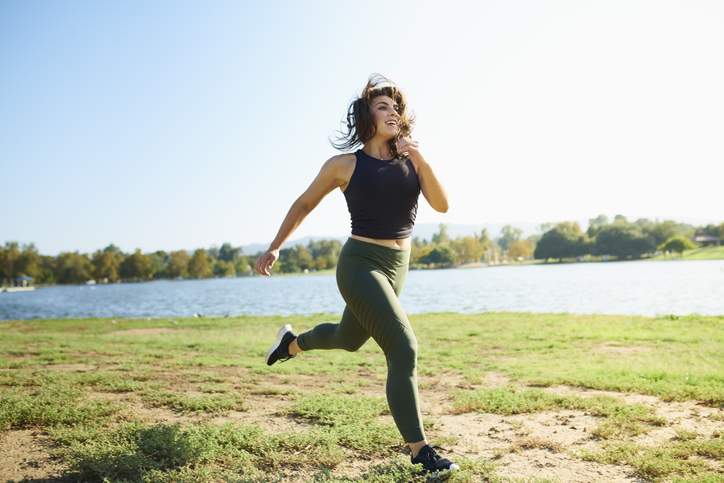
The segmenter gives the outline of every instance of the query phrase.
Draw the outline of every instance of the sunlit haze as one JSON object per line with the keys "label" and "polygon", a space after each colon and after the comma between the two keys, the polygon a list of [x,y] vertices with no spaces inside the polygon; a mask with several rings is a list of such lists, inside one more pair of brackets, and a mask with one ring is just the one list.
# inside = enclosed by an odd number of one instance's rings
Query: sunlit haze
{"label": "sunlit haze", "polygon": [[[270,243],[291,204],[308,186],[325,160],[338,152],[330,144],[350,102],[375,71],[392,79],[405,91],[418,123],[412,135],[448,193],[450,211],[436,213],[421,194],[417,223],[476,223],[577,221],[601,215],[723,222],[722,177],[724,122],[724,2],[615,1],[444,2],[403,1],[399,2],[13,2],[0,3],[0,168],[3,197],[0,213],[0,241],[34,242],[42,254],[79,250],[86,253],[114,243],[124,250],[190,249],[222,244]],[[289,238],[343,236],[350,231],[349,215],[341,191],[329,194]]]}

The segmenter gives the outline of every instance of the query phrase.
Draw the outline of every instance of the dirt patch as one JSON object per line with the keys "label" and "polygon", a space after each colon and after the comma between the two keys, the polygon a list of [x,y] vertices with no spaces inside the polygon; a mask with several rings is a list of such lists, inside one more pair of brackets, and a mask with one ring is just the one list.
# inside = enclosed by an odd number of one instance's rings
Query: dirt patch
{"label": "dirt patch", "polygon": [[228,422],[235,422],[258,425],[266,432],[279,435],[281,432],[307,430],[316,426],[304,420],[285,414],[285,409],[292,405],[295,398],[283,395],[258,395],[245,397],[245,411],[230,411],[223,415],[210,418],[207,421],[216,424],[222,424]]}
{"label": "dirt patch", "polygon": [[545,391],[561,395],[572,395],[584,397],[601,396],[607,396],[617,398],[628,404],[639,404],[651,407],[656,415],[665,419],[666,426],[655,428],[637,437],[633,441],[640,444],[649,445],[656,445],[671,439],[676,435],[676,429],[680,429],[694,432],[705,438],[710,438],[715,433],[724,433],[724,409],[709,407],[694,401],[663,401],[656,396],[581,388],[564,385],[545,387]]}
{"label": "dirt patch", "polygon": [[[366,459],[366,457],[346,448],[340,448],[345,455],[344,459],[331,471],[334,476],[333,481],[343,478],[351,479],[354,481],[364,481],[359,478],[369,470],[372,465],[382,462],[377,459]],[[282,468],[276,476],[280,477],[282,482],[287,483],[307,483],[311,481],[319,481],[319,475],[322,470],[309,470],[305,468],[296,469]],[[326,478],[320,481],[328,481]]]}
{"label": "dirt patch", "polygon": [[118,404],[121,408],[114,416],[114,423],[122,423],[126,422],[137,421],[151,425],[163,423],[192,423],[204,419],[196,414],[183,414],[164,407],[152,407],[144,405],[138,396],[132,393],[117,393],[91,392],[86,394],[89,400],[108,402]]}
{"label": "dirt patch", "polygon": [[551,441],[564,447],[578,446],[593,438],[590,433],[600,422],[600,418],[588,415],[580,411],[563,410],[559,411],[547,411],[524,415],[516,415],[506,418],[507,421],[519,427],[518,432],[533,437]]}
{"label": "dirt patch", "polygon": [[504,374],[491,372],[485,374],[482,385],[486,387],[502,387],[510,384],[511,382],[510,378]]}
{"label": "dirt patch", "polygon": [[[568,450],[588,445],[591,440],[590,432],[599,419],[576,411],[548,411],[540,413],[508,416],[478,413],[468,413],[453,415],[441,415],[435,418],[436,427],[426,431],[429,439],[434,445],[437,439],[454,437],[455,442],[444,445],[444,454],[454,459],[456,455],[474,459],[481,458],[495,462],[498,466],[497,475],[507,478],[548,478],[558,481],[575,482],[608,481],[632,482],[638,480],[632,476],[632,469],[623,466],[609,465],[583,461],[568,454]],[[530,442],[558,449],[524,449]],[[423,410],[423,417],[428,416]]]}
{"label": "dirt patch", "polygon": [[524,438],[546,441],[564,448],[578,446],[591,439],[590,431],[598,424],[597,418],[575,411],[548,411],[539,413],[505,416],[478,413],[448,414],[435,417],[436,427],[428,432],[432,435],[457,437],[458,442],[451,446],[451,450],[466,456],[483,456],[493,459],[500,453],[504,453],[514,444]]}
{"label": "dirt patch", "polygon": [[[277,434],[282,431],[307,429],[314,426],[301,419],[284,414],[284,409],[293,404],[294,396],[286,395],[248,395],[244,397],[245,411],[228,410],[221,414],[189,413],[178,412],[164,407],[151,407],[144,404],[139,397],[131,393],[122,394],[95,392],[88,395],[89,399],[119,403],[124,408],[115,415],[118,422],[129,421],[139,421],[147,424],[172,423],[186,424],[203,423],[222,424],[228,422],[234,422],[258,425],[267,432]],[[186,392],[187,395],[202,396],[206,393],[198,393]]]}
{"label": "dirt patch", "polygon": [[[590,435],[603,419],[577,410],[556,410],[506,416],[483,413],[451,414],[452,390],[456,383],[441,378],[437,384],[430,384],[427,389],[420,391],[423,418],[434,420],[435,425],[425,430],[432,444],[444,438],[451,442],[445,446],[445,454],[488,459],[499,465],[497,473],[503,478],[538,478],[572,482],[607,481],[640,481],[633,473],[633,469],[624,465],[609,465],[584,461],[574,456],[580,449],[599,450],[603,441]],[[635,444],[656,445],[675,439],[678,429],[692,431],[707,439],[717,432],[724,432],[724,420],[722,410],[701,405],[694,401],[666,402],[654,396],[587,389],[562,385],[544,388],[545,391],[557,394],[590,397],[602,395],[614,397],[628,404],[641,404],[651,406],[656,415],[665,419],[666,426],[652,428],[646,433],[631,439]],[[502,375],[488,375],[485,380],[506,386],[510,381]]]}
{"label": "dirt patch", "polygon": [[500,476],[506,478],[522,478],[551,479],[558,481],[588,483],[594,481],[619,482],[639,482],[638,478],[633,477],[631,469],[622,466],[608,465],[578,460],[564,454],[542,449],[532,449],[524,451],[506,454],[497,461],[501,465],[496,473]]}
{"label": "dirt patch", "polygon": [[[445,446],[451,456],[457,454],[469,457],[484,457],[492,459],[496,451],[507,445],[514,436],[514,428],[498,415],[470,413],[455,415],[442,415],[434,419],[436,423],[435,428],[426,428],[428,439],[432,444],[436,444],[436,438],[443,437],[454,437],[457,442]],[[423,418],[428,415],[423,412]]]}
{"label": "dirt patch", "polygon": [[50,457],[48,450],[49,442],[47,437],[37,430],[14,430],[0,433],[0,475],[4,481],[10,481],[56,479],[64,472],[65,467],[62,462]]}

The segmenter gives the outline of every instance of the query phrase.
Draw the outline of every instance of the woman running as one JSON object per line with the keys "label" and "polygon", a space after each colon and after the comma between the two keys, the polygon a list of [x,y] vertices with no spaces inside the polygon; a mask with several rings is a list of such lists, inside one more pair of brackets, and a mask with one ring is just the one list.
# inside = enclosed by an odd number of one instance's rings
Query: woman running
{"label": "woman running", "polygon": [[398,299],[407,275],[411,250],[411,234],[416,216],[420,190],[435,210],[445,213],[448,208],[447,196],[431,167],[419,152],[418,143],[410,138],[414,117],[407,112],[406,97],[396,85],[383,76],[374,73],[369,79],[361,95],[350,104],[347,115],[347,132],[339,145],[332,143],[336,149],[347,150],[362,144],[354,153],[336,155],[327,160],[310,186],[292,205],[268,250],[257,260],[256,271],[262,275],[270,275],[272,266],[278,258],[281,245],[327,194],[338,187],[344,194],[351,217],[351,234],[343,246],[336,266],[336,282],[346,305],[340,323],[323,323],[296,336],[288,323],[281,328],[265,359],[268,365],[295,357],[303,351],[322,349],[342,349],[356,352],[371,336],[385,353],[388,370],[386,394],[391,414],[404,440],[411,448],[411,463],[423,465],[425,472],[455,471],[459,466],[440,456],[426,440],[420,410],[416,376],[417,342],[412,326]]}

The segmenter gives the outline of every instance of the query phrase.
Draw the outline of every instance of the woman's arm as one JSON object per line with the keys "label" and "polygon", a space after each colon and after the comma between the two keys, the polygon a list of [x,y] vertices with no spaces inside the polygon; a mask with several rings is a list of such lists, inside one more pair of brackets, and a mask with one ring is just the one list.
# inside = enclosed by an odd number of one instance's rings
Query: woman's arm
{"label": "woman's arm", "polygon": [[307,209],[298,198],[291,206],[286,215],[280,227],[276,236],[269,246],[269,250],[278,250],[281,246],[291,234],[301,223],[311,210]]}
{"label": "woman's arm", "polygon": [[415,156],[414,162],[417,167],[417,172],[423,194],[430,204],[436,211],[444,213],[448,211],[448,203],[447,196],[442,186],[435,175],[430,165],[424,159],[421,154],[417,153],[416,155],[411,154],[411,158]]}
{"label": "woman's arm", "polygon": [[433,209],[440,212],[444,213],[448,211],[448,203],[447,196],[444,189],[435,175],[431,167],[426,161],[418,149],[418,142],[413,140],[409,137],[399,138],[397,148],[399,153],[407,153],[411,160],[416,170],[420,183],[423,194]]}
{"label": "woman's arm", "polygon": [[270,270],[279,255],[279,250],[282,245],[307,216],[319,203],[325,196],[341,184],[341,154],[327,160],[316,177],[304,193],[295,200],[285,216],[276,236],[263,256],[258,259],[255,270],[261,275],[270,275]]}
{"label": "woman's arm", "polygon": [[338,160],[339,156],[334,156],[325,162],[317,176],[312,182],[305,192],[297,198],[290,208],[275,238],[268,249],[279,249],[284,242],[301,223],[304,219],[319,203],[324,197],[340,185],[339,180],[339,172],[340,164]]}

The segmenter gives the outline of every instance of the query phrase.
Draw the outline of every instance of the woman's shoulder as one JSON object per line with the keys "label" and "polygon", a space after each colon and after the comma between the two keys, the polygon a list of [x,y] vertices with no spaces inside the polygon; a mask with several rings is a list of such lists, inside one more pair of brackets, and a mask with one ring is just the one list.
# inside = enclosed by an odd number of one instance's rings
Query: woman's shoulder
{"label": "woman's shoulder", "polygon": [[344,193],[355,170],[357,161],[355,153],[343,153],[332,157],[331,159],[335,166],[338,180],[340,181],[339,185],[342,192]]}
{"label": "woman's shoulder", "polygon": [[345,173],[355,168],[357,157],[355,153],[342,153],[332,157],[329,161],[338,169]]}
{"label": "woman's shoulder", "polygon": [[351,152],[353,153],[344,153],[338,154],[332,157],[337,162],[341,164],[348,164],[355,161],[357,156],[355,152]]}

